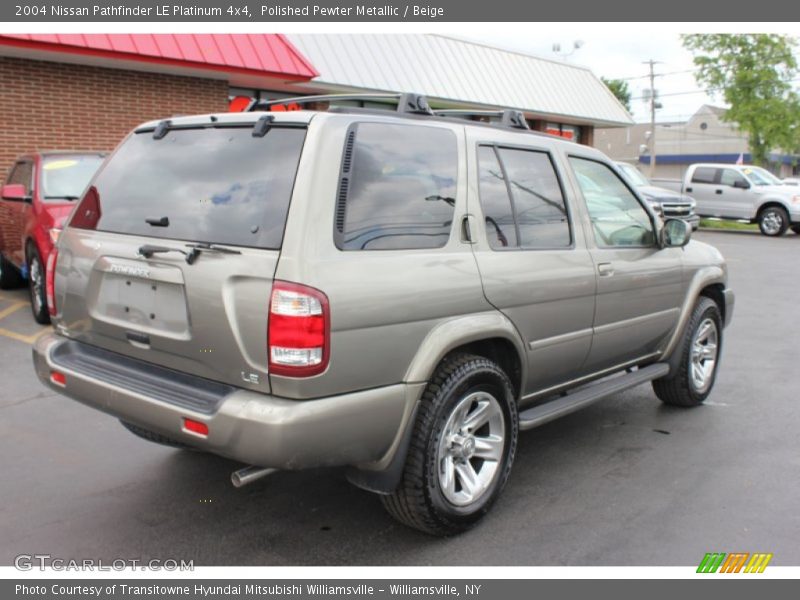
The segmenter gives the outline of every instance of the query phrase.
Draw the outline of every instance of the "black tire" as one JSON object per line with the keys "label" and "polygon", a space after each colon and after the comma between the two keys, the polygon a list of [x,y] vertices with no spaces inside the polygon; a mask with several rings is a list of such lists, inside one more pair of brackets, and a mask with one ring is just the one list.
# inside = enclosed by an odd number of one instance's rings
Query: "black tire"
{"label": "black tire", "polygon": [[13,289],[21,286],[22,282],[22,278],[15,266],[11,263],[0,253],[0,289]]}
{"label": "black tire", "polygon": [[[435,373],[422,396],[401,481],[397,489],[390,495],[381,497],[385,508],[397,520],[411,527],[430,534],[444,536],[460,533],[475,525],[489,510],[504,488],[513,463],[518,435],[518,417],[512,384],[504,371],[490,359],[468,354],[456,354],[444,360]],[[476,471],[482,474],[485,467],[490,469],[491,477],[472,503],[465,505],[456,505],[446,498],[440,482],[438,457],[444,438],[445,428],[456,414],[456,406],[467,406],[464,415],[474,414],[468,406],[472,394],[483,394],[478,402],[489,396],[496,400],[491,405],[494,415],[493,420],[472,430],[467,429],[467,436],[473,440],[472,448],[475,452],[474,440],[480,440],[490,426],[498,428],[504,433],[499,460],[495,461],[470,456],[447,459],[463,468],[470,462],[473,475]],[[460,479],[453,473],[453,480]],[[468,492],[462,487],[461,492]]]}
{"label": "black tire", "polygon": [[150,442],[169,447],[180,449],[193,450],[194,448],[177,440],[161,435],[146,429],[125,421],[120,420],[121,424],[132,433],[138,437]]}
{"label": "black tire", "polygon": [[761,210],[758,216],[758,223],[760,231],[764,235],[772,237],[778,237],[785,234],[790,224],[789,216],[786,210],[779,206],[769,206]]}
{"label": "black tire", "polygon": [[[718,370],[720,354],[722,346],[722,321],[719,307],[714,301],[706,297],[700,297],[696,303],[680,343],[675,351],[679,353],[679,360],[675,372],[665,377],[653,381],[652,386],[658,398],[666,404],[683,407],[693,407],[703,403],[712,390]],[[713,322],[716,332],[716,349],[713,366],[702,387],[699,387],[692,375],[693,371],[694,355],[693,350],[695,337],[698,333],[698,329],[709,320]]]}
{"label": "black tire", "polygon": [[40,324],[46,325],[50,323],[50,316],[47,304],[46,293],[46,268],[41,259],[40,253],[34,244],[28,246],[27,255],[27,261],[29,269],[28,274],[28,287],[31,305],[31,309],[34,319]]}
{"label": "black tire", "polygon": [[800,235],[800,224],[794,224],[796,225],[791,225],[790,228],[794,233]]}

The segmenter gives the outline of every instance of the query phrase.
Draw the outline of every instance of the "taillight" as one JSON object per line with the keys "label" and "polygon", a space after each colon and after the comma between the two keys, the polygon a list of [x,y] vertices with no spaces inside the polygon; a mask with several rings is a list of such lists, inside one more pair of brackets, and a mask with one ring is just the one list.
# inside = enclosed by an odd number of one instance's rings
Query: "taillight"
{"label": "taillight", "polygon": [[272,374],[293,377],[304,377],[319,374],[327,368],[330,348],[330,320],[328,299],[321,291],[302,285],[276,280],[273,285],[270,303],[268,330],[268,353],[269,369]]}
{"label": "taillight", "polygon": [[50,315],[56,315],[57,311],[55,300],[55,289],[54,285],[56,264],[58,252],[57,248],[53,248],[50,253],[47,261],[46,270],[46,299],[48,310]]}

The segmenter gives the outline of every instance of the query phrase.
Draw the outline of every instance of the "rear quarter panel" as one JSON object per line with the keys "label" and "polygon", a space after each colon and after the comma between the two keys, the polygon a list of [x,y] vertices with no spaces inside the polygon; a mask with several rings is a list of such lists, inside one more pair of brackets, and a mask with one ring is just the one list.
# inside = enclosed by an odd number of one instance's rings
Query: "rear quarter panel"
{"label": "rear quarter panel", "polygon": [[[346,132],[354,118],[322,113],[312,121],[300,165],[276,278],[312,286],[324,292],[329,297],[331,317],[331,351],[329,369],[317,376],[301,380],[271,375],[273,394],[286,397],[311,398],[403,382],[415,356],[429,333],[440,324],[457,317],[492,310],[484,298],[476,264],[469,245],[461,240],[461,219],[466,209],[465,148],[463,126],[431,123],[424,125],[445,127],[455,132],[460,156],[456,200],[450,238],[443,248],[427,250],[342,251],[336,247],[334,239],[334,215],[339,173]],[[381,117],[365,116],[358,121],[380,121]]]}

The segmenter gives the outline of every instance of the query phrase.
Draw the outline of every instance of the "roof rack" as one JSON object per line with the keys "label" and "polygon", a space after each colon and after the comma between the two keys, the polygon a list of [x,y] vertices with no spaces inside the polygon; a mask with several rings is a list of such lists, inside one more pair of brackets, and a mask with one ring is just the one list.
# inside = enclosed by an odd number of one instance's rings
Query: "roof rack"
{"label": "roof rack", "polygon": [[412,114],[445,117],[470,117],[470,116],[499,118],[499,126],[523,130],[531,130],[522,111],[513,109],[481,110],[457,109],[449,109],[433,110],[424,95],[413,93],[355,93],[351,94],[334,94],[302,96],[270,100],[253,99],[245,112],[268,111],[275,106],[291,104],[301,105],[320,102],[351,101],[395,101],[397,106],[397,112],[403,114]]}
{"label": "roof rack", "polygon": [[444,116],[467,117],[473,116],[490,117],[499,117],[502,126],[525,130],[529,130],[530,128],[522,111],[510,109],[496,110],[480,110],[458,109],[433,110],[435,116]]}
{"label": "roof rack", "polygon": [[273,106],[288,104],[306,104],[314,102],[347,101],[366,101],[397,100],[397,113],[423,114],[430,115],[434,114],[424,95],[411,93],[375,93],[371,94],[337,94],[295,97],[267,101],[259,100],[253,100],[246,110],[253,111],[269,110]]}

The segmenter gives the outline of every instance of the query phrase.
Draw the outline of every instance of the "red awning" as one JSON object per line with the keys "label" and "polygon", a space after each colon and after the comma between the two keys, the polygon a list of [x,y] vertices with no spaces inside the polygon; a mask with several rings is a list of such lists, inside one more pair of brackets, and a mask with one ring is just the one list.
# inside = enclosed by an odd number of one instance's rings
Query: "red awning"
{"label": "red awning", "polygon": [[[95,59],[89,64],[98,64],[97,60],[110,61],[105,66],[124,68],[132,63],[147,63],[151,70],[161,64],[171,71],[186,69],[194,72],[215,71],[249,77],[265,77],[291,81],[307,81],[318,75],[311,63],[281,34],[55,34],[51,35],[29,34],[0,34],[0,54],[29,55],[38,58],[70,58],[69,62],[76,62],[75,57],[85,57]],[[4,48],[15,52],[3,52]]]}

